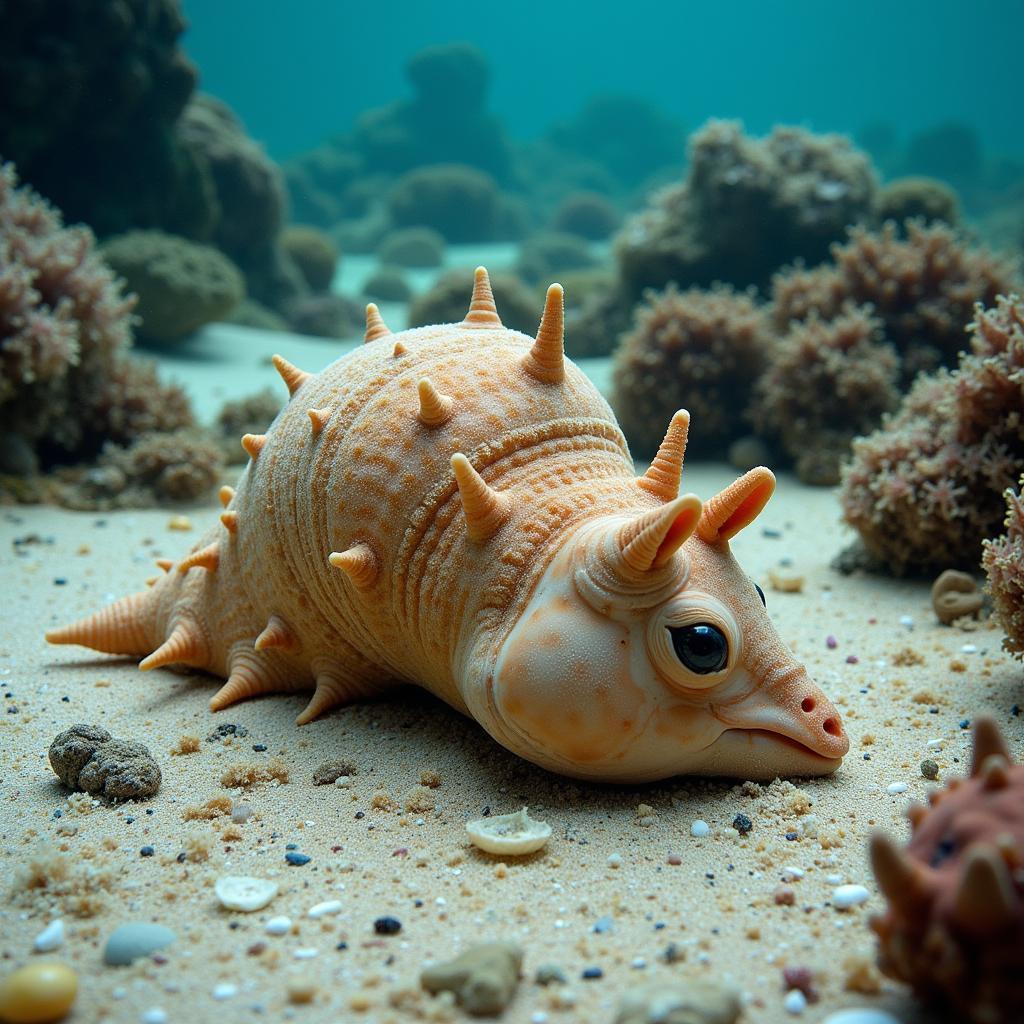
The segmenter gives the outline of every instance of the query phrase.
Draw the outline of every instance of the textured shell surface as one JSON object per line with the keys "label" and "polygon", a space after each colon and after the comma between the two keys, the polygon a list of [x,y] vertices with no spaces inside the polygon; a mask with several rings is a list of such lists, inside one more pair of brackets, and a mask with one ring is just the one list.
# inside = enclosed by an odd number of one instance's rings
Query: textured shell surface
{"label": "textured shell surface", "polygon": [[464,322],[390,333],[373,305],[368,308],[366,343],[314,376],[274,357],[291,399],[266,433],[241,439],[250,459],[236,490],[223,488],[221,524],[151,587],[47,635],[47,640],[142,657],[141,669],[192,665],[227,680],[210,702],[213,711],[261,693],[314,689],[299,723],[402,682],[421,685],[474,719],[510,751],[550,769],[576,777],[629,782],[693,773],[761,778],[834,772],[849,747],[837,711],[775,634],[758,591],[730,554],[728,540],[757,516],[774,491],[774,476],[762,466],[706,501],[678,493],[690,417],[678,411],[650,468],[639,478],[610,407],[582,372],[564,356],[562,288],[551,286],[536,338],[503,328],[482,267]]}

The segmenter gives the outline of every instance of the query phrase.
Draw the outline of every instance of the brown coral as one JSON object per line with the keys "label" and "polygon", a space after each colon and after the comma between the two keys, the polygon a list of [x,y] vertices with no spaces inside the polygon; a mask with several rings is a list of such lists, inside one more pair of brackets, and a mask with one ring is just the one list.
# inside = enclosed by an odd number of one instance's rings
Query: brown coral
{"label": "brown coral", "polygon": [[69,788],[114,799],[138,799],[155,795],[161,783],[161,771],[148,749],[141,743],[116,739],[102,727],[80,723],[57,735],[49,749],[49,762],[61,782]]}
{"label": "brown coral", "polygon": [[871,859],[879,887],[890,903],[887,911],[870,922],[879,939],[879,964],[885,973],[912,986],[918,998],[950,1017],[979,1024],[1008,1024],[1018,1021],[1024,990],[1024,766],[1012,764],[1008,748],[993,720],[985,718],[975,722],[971,777],[951,780],[947,787],[930,793],[930,807],[912,805],[909,812],[913,835],[904,850],[880,832],[872,838]]}
{"label": "brown coral", "polygon": [[908,221],[904,238],[894,223],[887,223],[879,232],[860,227],[851,229],[847,242],[832,246],[833,262],[808,271],[798,267],[776,276],[773,282],[773,315],[777,328],[785,331],[793,320],[804,320],[814,311],[826,320],[837,316],[846,304],[870,305],[883,324],[885,336],[896,348],[902,360],[902,380],[909,383],[920,370],[955,364],[958,353],[966,347],[964,331],[976,302],[992,306],[998,295],[1010,292],[1018,281],[1018,265],[982,249],[971,247],[951,228],[940,222],[927,227],[922,221]]}
{"label": "brown coral", "polygon": [[1004,514],[1003,493],[1024,472],[1024,305],[1013,297],[999,299],[994,309],[976,308],[970,339],[971,351],[961,357],[958,369],[920,377],[895,414],[876,432],[854,442],[854,459],[844,472],[841,498],[845,520],[857,529],[870,555],[898,574],[906,571],[935,572],[952,567],[975,569],[981,554],[982,541],[999,533]]}
{"label": "brown coral", "polygon": [[1024,502],[1024,477],[1021,477],[1016,494],[1011,490],[1006,490],[1007,513],[1004,523],[1006,532],[998,538],[985,540],[982,562],[988,578],[988,586],[992,596],[995,616],[1006,633],[1003,643],[1004,648],[1024,658]]}
{"label": "brown coral", "polygon": [[898,360],[893,348],[881,340],[880,323],[864,308],[850,308],[828,323],[813,315],[803,323],[797,323],[770,352],[768,367],[756,386],[751,415],[759,431],[779,438],[787,454],[794,460],[798,475],[806,483],[833,485],[839,481],[839,462],[848,454],[853,437],[872,430],[899,402],[896,384]]}
{"label": "brown coral", "polygon": [[663,293],[648,293],[647,302],[636,310],[634,328],[624,339],[613,364],[613,405],[628,439],[640,455],[653,455],[661,441],[664,423],[681,407],[702,423],[701,442],[707,445],[704,454],[721,452],[744,431],[743,415],[755,381],[767,357],[771,339],[763,310],[751,295],[723,287],[682,291],[671,284]]}

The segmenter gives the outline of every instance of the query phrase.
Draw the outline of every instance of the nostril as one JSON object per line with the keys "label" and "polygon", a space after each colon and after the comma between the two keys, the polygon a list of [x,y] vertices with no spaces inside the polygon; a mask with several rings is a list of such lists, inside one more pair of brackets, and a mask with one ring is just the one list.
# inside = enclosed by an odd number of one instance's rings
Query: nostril
{"label": "nostril", "polygon": [[823,726],[826,733],[833,736],[840,736],[842,732],[841,727],[837,719],[833,718],[829,718],[824,721]]}
{"label": "nostril", "polygon": [[813,697],[807,697],[802,701],[801,708],[805,713],[809,713],[813,712],[816,706],[816,703]]}

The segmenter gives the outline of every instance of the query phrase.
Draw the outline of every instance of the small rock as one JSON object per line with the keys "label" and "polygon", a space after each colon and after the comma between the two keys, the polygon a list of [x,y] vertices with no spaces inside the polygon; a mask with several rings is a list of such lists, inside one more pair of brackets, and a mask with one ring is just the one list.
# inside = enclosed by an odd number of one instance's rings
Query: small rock
{"label": "small rock", "polygon": [[475,1016],[496,1015],[502,1012],[511,1001],[518,983],[523,954],[521,947],[510,942],[488,942],[471,947],[454,960],[427,968],[421,974],[421,986],[433,994],[443,991],[451,991],[466,1012]]}
{"label": "small rock", "polygon": [[16,1024],[30,1024],[60,1020],[68,1014],[77,996],[78,980],[76,972],[67,964],[57,961],[40,961],[16,970],[0,981],[0,1019]]}
{"label": "small rock", "polygon": [[312,781],[315,786],[336,784],[337,780],[342,777],[350,777],[357,774],[358,768],[353,762],[346,760],[333,760],[321,764],[314,771]]}
{"label": "small rock", "polygon": [[279,916],[271,918],[267,921],[264,927],[267,934],[278,936],[287,934],[291,930],[292,924],[291,919],[285,916]]}
{"label": "small rock", "polygon": [[703,820],[697,819],[692,822],[690,828],[690,832],[693,837],[700,838],[706,837],[710,832],[710,826]]}
{"label": "small rock", "polygon": [[555,964],[547,963],[538,967],[534,977],[535,983],[544,986],[554,983],[563,984],[567,982],[567,977],[562,968]]}
{"label": "small rock", "polygon": [[328,900],[314,905],[308,912],[308,917],[315,919],[333,915],[340,913],[343,908],[343,903],[339,900]]}
{"label": "small rock", "polygon": [[65,927],[62,920],[57,919],[53,921],[41,932],[37,935],[33,943],[33,950],[38,953],[54,952],[63,946],[65,935]]}
{"label": "small rock", "polygon": [[833,891],[832,900],[833,904],[837,909],[844,910],[864,903],[869,899],[870,893],[864,886],[853,884],[837,886]]}
{"label": "small rock", "polygon": [[799,1015],[803,1013],[807,1006],[807,1000],[803,993],[797,989],[792,989],[786,993],[783,1002],[784,1007],[788,1013],[795,1015]]}
{"label": "small rock", "polygon": [[906,792],[908,788],[907,784],[904,782],[895,782],[890,784],[886,788],[886,792],[890,795],[897,795]]}
{"label": "small rock", "polygon": [[288,864],[292,866],[303,866],[311,861],[312,857],[297,851],[289,851],[285,853],[285,859]]}
{"label": "small rock", "polygon": [[933,759],[926,759],[921,762],[920,767],[921,774],[925,779],[932,780],[938,779],[939,765]]}
{"label": "small rock", "polygon": [[751,819],[746,815],[741,813],[736,815],[731,826],[742,835],[749,833],[753,827]]}
{"label": "small rock", "polygon": [[402,926],[399,920],[390,916],[383,916],[375,920],[373,925],[375,933],[379,935],[397,935],[401,930]]}
{"label": "small rock", "polygon": [[161,781],[160,768],[146,747],[140,743],[115,739],[103,727],[79,723],[58,735],[49,748],[49,762],[58,777],[68,788],[114,799],[139,799],[152,796],[158,791]]}
{"label": "small rock", "polygon": [[173,944],[176,940],[175,933],[162,925],[146,922],[135,922],[119,926],[109,937],[104,948],[103,958],[105,963],[112,966],[130,964],[135,960]]}
{"label": "small rock", "polygon": [[872,1008],[853,1007],[840,1010],[829,1014],[820,1024],[901,1024],[900,1020],[888,1012]]}
{"label": "small rock", "polygon": [[215,884],[215,893],[222,906],[227,909],[248,913],[259,910],[267,906],[276,895],[279,887],[277,883],[269,880],[246,876],[225,876],[218,879]]}
{"label": "small rock", "polygon": [[770,569],[768,573],[769,583],[773,591],[785,593],[801,593],[805,585],[805,577],[788,569]]}
{"label": "small rock", "polygon": [[658,1024],[676,1020],[690,1024],[734,1024],[739,1018],[742,1008],[738,994],[731,990],[708,982],[679,980],[656,982],[633,988],[620,1002],[614,1024]]}

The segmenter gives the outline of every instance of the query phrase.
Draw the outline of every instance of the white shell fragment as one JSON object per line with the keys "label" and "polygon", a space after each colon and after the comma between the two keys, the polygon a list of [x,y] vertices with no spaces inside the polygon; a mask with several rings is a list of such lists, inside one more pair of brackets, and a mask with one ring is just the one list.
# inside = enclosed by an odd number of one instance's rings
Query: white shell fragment
{"label": "white shell fragment", "polygon": [[62,920],[58,919],[53,921],[41,932],[36,937],[33,944],[34,951],[42,953],[55,951],[63,946],[65,935],[65,927]]}
{"label": "white shell fragment", "polygon": [[839,886],[833,890],[832,902],[837,909],[844,910],[863,903],[869,899],[870,893],[864,886],[853,884]]}
{"label": "white shell fragment", "polygon": [[536,852],[545,846],[551,834],[551,828],[547,823],[529,818],[526,806],[519,811],[511,814],[486,817],[468,822],[465,826],[474,845],[488,853],[515,856]]}
{"label": "white shell fragment", "polygon": [[245,912],[253,912],[266,907],[278,892],[278,883],[269,880],[244,876],[225,876],[218,879],[215,884],[215,893],[221,905],[227,909]]}
{"label": "white shell fragment", "polygon": [[318,903],[309,909],[308,914],[309,918],[317,919],[323,917],[340,913],[344,907],[340,900],[329,900]]}

